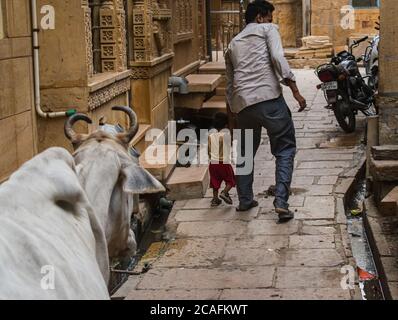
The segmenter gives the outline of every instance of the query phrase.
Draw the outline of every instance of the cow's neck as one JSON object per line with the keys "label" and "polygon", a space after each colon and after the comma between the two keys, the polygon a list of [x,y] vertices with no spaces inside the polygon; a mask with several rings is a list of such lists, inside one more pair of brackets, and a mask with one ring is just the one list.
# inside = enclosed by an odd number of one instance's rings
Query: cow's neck
{"label": "cow's neck", "polygon": [[110,162],[100,157],[101,160],[86,160],[79,165],[79,176],[82,186],[86,192],[88,198],[94,209],[96,215],[107,238],[107,240],[109,236],[106,231],[110,229],[109,226],[109,210],[111,203],[111,198],[119,177],[119,168],[118,163],[114,161]]}

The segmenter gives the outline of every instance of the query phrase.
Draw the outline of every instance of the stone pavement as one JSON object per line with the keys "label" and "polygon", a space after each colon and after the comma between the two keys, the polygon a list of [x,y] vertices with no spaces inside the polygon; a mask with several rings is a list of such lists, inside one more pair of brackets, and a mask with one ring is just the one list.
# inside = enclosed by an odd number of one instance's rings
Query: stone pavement
{"label": "stone pavement", "polygon": [[[342,266],[353,263],[347,237],[343,202],[342,198],[363,161],[364,148],[360,143],[363,136],[363,119],[360,119],[358,133],[348,136],[339,128],[332,112],[324,110],[325,102],[322,91],[317,91],[315,87],[318,82],[312,70],[295,70],[299,85],[310,106],[307,112],[298,115],[295,101],[286,89],[285,97],[292,108],[297,134],[298,146],[292,190],[291,207],[296,213],[296,219],[284,225],[276,224],[277,217],[272,207],[273,198],[267,196],[267,190],[274,182],[274,159],[270,152],[266,132],[263,133],[263,141],[256,158],[255,189],[260,206],[247,213],[236,213],[234,206],[223,205],[215,209],[210,209],[211,191],[206,194],[207,198],[177,202],[167,223],[168,235],[175,241],[154,243],[137,269],[145,262],[153,264],[151,270],[140,276],[132,276],[118,294],[130,299],[320,299],[349,299],[358,298],[358,291],[342,290],[340,283],[343,277],[340,271]],[[238,204],[235,193],[234,205]]]}

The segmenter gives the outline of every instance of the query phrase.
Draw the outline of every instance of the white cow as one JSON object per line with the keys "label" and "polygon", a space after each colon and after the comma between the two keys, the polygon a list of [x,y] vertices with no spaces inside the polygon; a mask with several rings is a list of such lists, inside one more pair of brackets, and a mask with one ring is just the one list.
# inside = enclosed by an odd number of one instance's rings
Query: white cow
{"label": "white cow", "polygon": [[54,148],[46,151],[26,163],[0,187],[0,299],[109,299],[107,287],[103,271],[108,270],[107,247],[105,236],[76,174],[73,157],[64,149]]}
{"label": "white cow", "polygon": [[[76,134],[73,129],[74,123],[80,120],[92,122],[87,116],[80,114],[70,117],[65,126],[65,134],[72,142],[76,149],[74,158],[64,149],[50,149],[27,163],[4,184],[0,188],[0,298],[31,299],[109,299],[107,284],[109,280],[109,257],[118,257],[133,252],[136,248],[135,238],[130,229],[130,222],[133,205],[133,194],[153,193],[165,191],[164,187],[146,171],[136,164],[128,151],[128,145],[138,131],[138,125],[135,113],[127,107],[117,107],[113,109],[126,112],[131,119],[131,128],[125,133],[113,136],[102,131],[97,131],[89,135]],[[54,276],[54,290],[52,290],[51,276]],[[41,271],[50,273],[41,275]]]}

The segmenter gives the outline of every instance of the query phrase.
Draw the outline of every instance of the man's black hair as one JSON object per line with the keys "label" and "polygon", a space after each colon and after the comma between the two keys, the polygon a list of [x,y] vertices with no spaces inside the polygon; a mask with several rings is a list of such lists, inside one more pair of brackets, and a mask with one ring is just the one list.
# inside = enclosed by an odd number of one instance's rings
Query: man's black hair
{"label": "man's black hair", "polygon": [[227,114],[219,112],[215,114],[213,122],[213,126],[219,131],[225,128],[227,128],[226,127],[228,123],[228,118]]}
{"label": "man's black hair", "polygon": [[255,22],[256,17],[260,14],[261,17],[264,17],[271,13],[275,11],[275,9],[274,5],[267,1],[263,0],[256,0],[248,4],[245,16],[246,21],[246,25],[250,23]]}

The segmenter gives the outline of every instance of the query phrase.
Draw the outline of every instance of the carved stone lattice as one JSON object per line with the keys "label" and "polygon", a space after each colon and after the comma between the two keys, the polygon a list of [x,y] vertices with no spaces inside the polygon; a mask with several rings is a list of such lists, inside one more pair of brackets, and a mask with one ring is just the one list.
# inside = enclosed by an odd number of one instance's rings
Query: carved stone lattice
{"label": "carved stone lattice", "polygon": [[193,38],[194,34],[193,29],[193,0],[176,0],[174,6],[175,4],[176,24],[176,42],[188,40]]}
{"label": "carved stone lattice", "polygon": [[168,0],[143,0],[139,1],[134,1],[133,12],[133,38],[134,62],[147,62],[163,55],[171,52],[171,13]]}
{"label": "carved stone lattice", "polygon": [[102,72],[115,72],[117,67],[116,56],[115,54],[116,50],[116,22],[115,16],[114,5],[113,1],[103,1],[100,11],[100,17],[101,39],[101,52]]}
{"label": "carved stone lattice", "polygon": [[126,37],[125,21],[126,17],[123,2],[123,0],[104,0],[101,5],[100,14],[100,33],[101,55],[102,72],[120,72],[126,70],[127,66]]}

